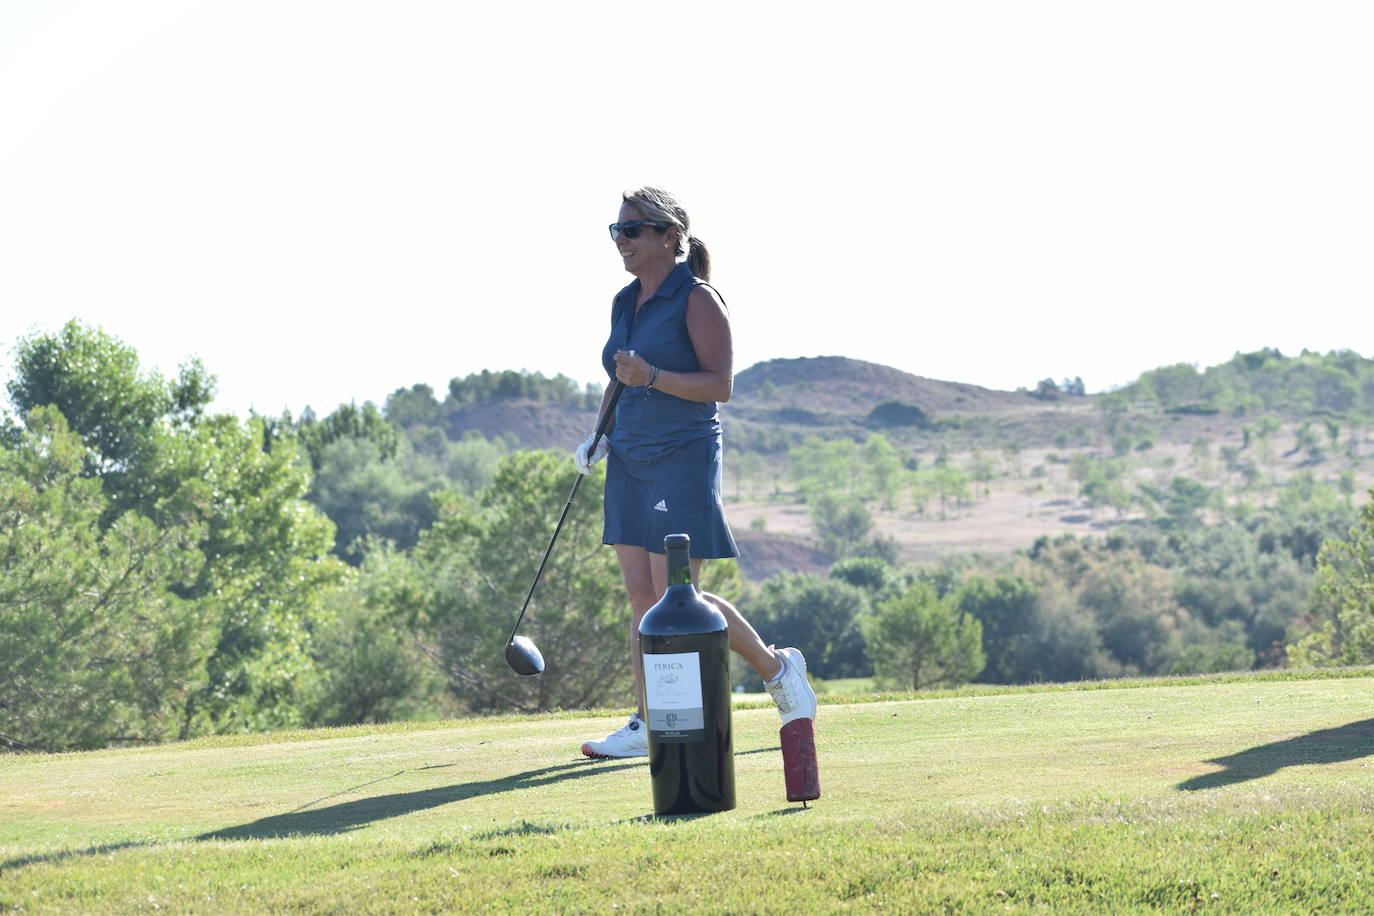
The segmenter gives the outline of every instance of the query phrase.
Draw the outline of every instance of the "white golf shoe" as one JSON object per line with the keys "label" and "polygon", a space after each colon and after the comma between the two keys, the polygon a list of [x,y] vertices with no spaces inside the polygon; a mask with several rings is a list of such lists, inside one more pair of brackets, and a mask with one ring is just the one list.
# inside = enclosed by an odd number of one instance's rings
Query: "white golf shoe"
{"label": "white golf shoe", "polygon": [[807,680],[805,658],[797,648],[784,648],[775,652],[783,664],[783,669],[775,679],[764,684],[774,701],[779,711],[783,725],[802,718],[815,718],[817,711],[816,694]]}
{"label": "white golf shoe", "polygon": [[583,744],[581,750],[585,756],[593,758],[624,758],[648,755],[647,736],[647,727],[637,714],[632,714],[627,724],[600,741],[590,741]]}

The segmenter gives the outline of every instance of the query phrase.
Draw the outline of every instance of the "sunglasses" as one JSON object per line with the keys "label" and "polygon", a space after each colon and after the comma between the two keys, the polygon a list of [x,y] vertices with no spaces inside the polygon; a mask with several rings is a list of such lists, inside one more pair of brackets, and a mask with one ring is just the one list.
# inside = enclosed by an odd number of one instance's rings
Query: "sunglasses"
{"label": "sunglasses", "polygon": [[628,239],[637,239],[642,229],[646,227],[651,227],[661,232],[665,231],[670,225],[666,223],[638,220],[632,220],[624,222],[610,224],[609,229],[612,240],[618,240],[622,234]]}

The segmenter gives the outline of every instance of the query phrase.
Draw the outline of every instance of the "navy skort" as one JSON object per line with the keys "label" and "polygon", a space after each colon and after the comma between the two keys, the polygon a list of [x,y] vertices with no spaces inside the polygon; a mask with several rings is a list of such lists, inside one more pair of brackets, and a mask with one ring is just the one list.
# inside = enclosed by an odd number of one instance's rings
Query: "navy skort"
{"label": "navy skort", "polygon": [[738,550],[726,520],[721,497],[722,462],[719,436],[691,441],[669,451],[658,460],[646,462],[625,459],[613,449],[608,456],[604,506],[603,543],[639,546],[661,555],[665,536],[681,532],[690,536],[692,558],[725,558],[738,556]]}

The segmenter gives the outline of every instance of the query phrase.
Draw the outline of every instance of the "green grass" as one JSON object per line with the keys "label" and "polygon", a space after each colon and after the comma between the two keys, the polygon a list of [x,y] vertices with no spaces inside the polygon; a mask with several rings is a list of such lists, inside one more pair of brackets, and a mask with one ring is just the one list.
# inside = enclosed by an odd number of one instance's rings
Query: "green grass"
{"label": "green grass", "polygon": [[909,698],[828,696],[816,723],[824,798],[807,809],[785,802],[774,712],[750,702],[734,711],[738,809],[699,818],[655,819],[644,761],[582,761],[579,742],[618,726],[620,713],[570,713],[201,740],[177,745],[75,754],[0,756],[0,912],[255,912],[285,910],[357,912],[787,912],[1181,912],[1369,912],[1374,906],[1374,672],[1367,670],[1014,688],[977,688]]}

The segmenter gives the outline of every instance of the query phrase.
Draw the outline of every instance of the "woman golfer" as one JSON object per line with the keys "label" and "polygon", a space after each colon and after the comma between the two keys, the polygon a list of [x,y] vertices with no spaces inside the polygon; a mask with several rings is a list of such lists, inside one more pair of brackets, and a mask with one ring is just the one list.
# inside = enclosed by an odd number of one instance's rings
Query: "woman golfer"
{"label": "woman golfer", "polygon": [[[626,725],[604,739],[585,743],[581,752],[590,757],[634,757],[648,754],[642,669],[639,664],[638,627],[641,618],[667,590],[664,536],[678,532],[690,535],[692,580],[698,580],[702,559],[738,556],[721,501],[722,438],[716,403],[727,401],[732,393],[732,341],[724,303],[708,284],[710,263],[705,246],[690,234],[688,214],[672,195],[658,188],[645,187],[625,192],[617,220],[609,229],[626,270],[637,278],[613,298],[610,335],[602,353],[603,364],[610,379],[601,405],[604,412],[616,379],[624,383],[609,434],[596,443],[589,436],[573,456],[580,474],[608,453],[603,543],[614,545],[631,605],[630,654],[639,708]],[[803,654],[795,648],[775,649],[765,643],[734,606],[716,595],[704,594],[727,618],[730,648],[745,659],[763,679],[785,723],[816,714],[816,697],[808,682]]]}

